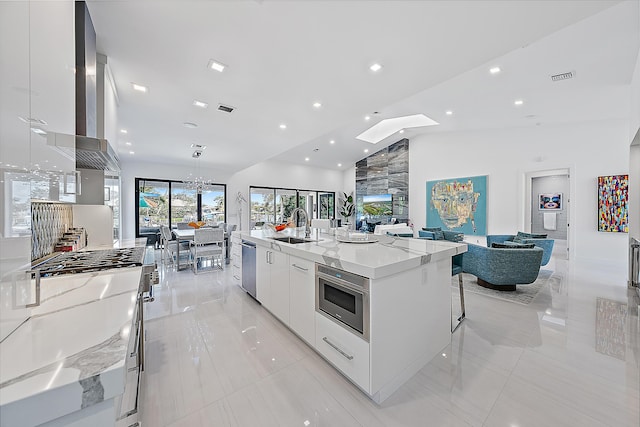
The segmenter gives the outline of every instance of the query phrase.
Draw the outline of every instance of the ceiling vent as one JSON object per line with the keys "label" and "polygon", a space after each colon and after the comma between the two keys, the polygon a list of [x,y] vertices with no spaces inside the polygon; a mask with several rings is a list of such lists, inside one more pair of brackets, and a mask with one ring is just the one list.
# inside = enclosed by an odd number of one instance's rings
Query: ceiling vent
{"label": "ceiling vent", "polygon": [[234,107],[229,106],[227,105],[219,104],[217,109],[224,112],[231,113],[233,110],[234,112]]}
{"label": "ceiling vent", "polygon": [[567,72],[554,75],[551,76],[551,80],[555,82],[555,81],[559,81],[573,78],[575,76],[575,72],[571,71],[569,72]]}

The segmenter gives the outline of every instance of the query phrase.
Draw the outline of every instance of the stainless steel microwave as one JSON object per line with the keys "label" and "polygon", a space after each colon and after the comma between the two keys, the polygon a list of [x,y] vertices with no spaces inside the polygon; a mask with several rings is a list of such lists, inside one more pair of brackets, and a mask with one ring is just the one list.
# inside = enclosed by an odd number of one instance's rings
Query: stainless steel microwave
{"label": "stainless steel microwave", "polygon": [[369,342],[369,279],[365,277],[324,265],[316,264],[316,311],[326,316],[365,340]]}

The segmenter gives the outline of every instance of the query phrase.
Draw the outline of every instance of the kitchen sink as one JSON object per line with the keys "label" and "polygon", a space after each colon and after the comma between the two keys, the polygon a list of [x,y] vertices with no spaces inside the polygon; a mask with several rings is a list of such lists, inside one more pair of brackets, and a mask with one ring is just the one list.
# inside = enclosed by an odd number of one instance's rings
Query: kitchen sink
{"label": "kitchen sink", "polygon": [[297,244],[314,242],[316,240],[308,239],[304,239],[293,237],[274,237],[271,239],[278,241],[291,244]]}

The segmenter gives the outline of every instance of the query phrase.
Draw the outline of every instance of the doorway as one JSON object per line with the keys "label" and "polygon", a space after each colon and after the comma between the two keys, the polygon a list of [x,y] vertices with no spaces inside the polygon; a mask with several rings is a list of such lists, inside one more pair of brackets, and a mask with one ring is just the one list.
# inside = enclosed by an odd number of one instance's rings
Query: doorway
{"label": "doorway", "polygon": [[527,206],[525,210],[525,224],[531,233],[540,234],[546,234],[550,238],[555,240],[554,253],[559,254],[565,253],[564,255],[568,260],[570,256],[570,204],[571,198],[570,169],[557,169],[553,170],[531,172],[527,174],[527,190],[525,194],[530,196],[525,198]]}

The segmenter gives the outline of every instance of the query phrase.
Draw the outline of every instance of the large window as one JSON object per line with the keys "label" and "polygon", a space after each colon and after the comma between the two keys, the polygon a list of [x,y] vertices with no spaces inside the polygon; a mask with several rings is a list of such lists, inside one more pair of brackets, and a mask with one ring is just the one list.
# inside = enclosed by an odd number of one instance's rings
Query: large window
{"label": "large window", "polygon": [[136,231],[137,237],[147,237],[151,243],[162,225],[174,227],[180,222],[204,221],[210,224],[217,224],[226,222],[226,185],[222,184],[205,185],[200,192],[190,188],[181,181],[136,178],[136,215],[138,219]]}
{"label": "large window", "polygon": [[300,207],[306,211],[310,219],[317,218],[330,219],[335,218],[334,201],[335,197],[335,193],[331,192],[265,187],[250,187],[250,229],[261,228],[266,222],[277,224],[287,222],[291,216],[294,209]]}

